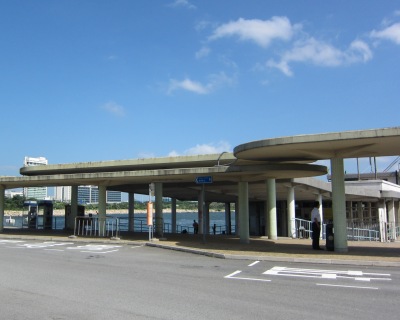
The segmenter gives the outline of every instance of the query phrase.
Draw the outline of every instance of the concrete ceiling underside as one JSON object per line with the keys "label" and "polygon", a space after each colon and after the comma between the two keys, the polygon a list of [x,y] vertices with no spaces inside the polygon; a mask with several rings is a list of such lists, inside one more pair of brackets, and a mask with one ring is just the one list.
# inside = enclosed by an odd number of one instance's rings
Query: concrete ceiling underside
{"label": "concrete ceiling underside", "polygon": [[387,156],[400,155],[400,126],[394,128],[390,128],[332,133],[305,135],[260,140],[247,143],[237,146],[234,150],[234,154],[237,158],[256,161],[312,161],[336,158],[353,158]]}

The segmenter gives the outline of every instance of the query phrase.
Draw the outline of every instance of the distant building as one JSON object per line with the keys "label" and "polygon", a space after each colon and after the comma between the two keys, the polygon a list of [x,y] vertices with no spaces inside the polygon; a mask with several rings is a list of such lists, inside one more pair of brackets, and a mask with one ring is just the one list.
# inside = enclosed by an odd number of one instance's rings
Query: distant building
{"label": "distant building", "polygon": [[[23,189],[23,194],[27,199],[32,198],[34,198],[38,200],[43,200],[48,199],[48,188],[46,187],[29,187]],[[46,165],[48,164],[48,160],[46,158],[42,157],[37,158],[31,157],[27,157],[27,155],[24,159],[24,167],[31,166]]]}
{"label": "distant building", "polygon": [[69,186],[59,186],[54,188],[54,200],[62,202],[70,202],[71,200],[71,187]]}
{"label": "distant building", "polygon": [[23,196],[23,191],[17,191],[9,190],[5,190],[5,197],[9,198],[13,198],[15,196]]}
{"label": "distant building", "polygon": [[[86,185],[88,186],[78,186],[78,203],[81,204],[98,203],[98,186]],[[71,201],[71,186],[64,186],[62,187],[55,187],[55,193],[54,198],[56,201],[69,202]],[[107,203],[120,203],[122,200],[122,195],[120,191],[107,191],[106,194],[107,199]]]}

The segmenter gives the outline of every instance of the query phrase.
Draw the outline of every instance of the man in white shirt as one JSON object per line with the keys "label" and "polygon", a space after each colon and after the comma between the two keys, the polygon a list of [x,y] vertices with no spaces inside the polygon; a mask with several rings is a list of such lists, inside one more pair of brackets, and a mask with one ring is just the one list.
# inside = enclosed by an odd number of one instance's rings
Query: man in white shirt
{"label": "man in white shirt", "polygon": [[319,201],[315,201],[313,210],[311,212],[312,232],[312,248],[315,250],[322,250],[319,245],[319,241],[321,228],[321,215],[319,209],[320,205]]}

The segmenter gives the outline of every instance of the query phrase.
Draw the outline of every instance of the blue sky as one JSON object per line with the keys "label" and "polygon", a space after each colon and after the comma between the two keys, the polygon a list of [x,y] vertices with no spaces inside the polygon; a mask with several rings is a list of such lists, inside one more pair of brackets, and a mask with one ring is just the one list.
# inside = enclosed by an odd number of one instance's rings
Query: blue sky
{"label": "blue sky", "polygon": [[[0,175],[18,175],[25,156],[46,157],[51,164],[223,152],[248,141],[292,135],[390,127],[399,126],[400,76],[400,0],[325,1],[205,0],[70,0],[12,1],[0,0],[0,89],[2,150],[0,160]],[[391,158],[377,161],[382,170],[390,163]],[[370,172],[369,160],[364,158],[363,171]]]}

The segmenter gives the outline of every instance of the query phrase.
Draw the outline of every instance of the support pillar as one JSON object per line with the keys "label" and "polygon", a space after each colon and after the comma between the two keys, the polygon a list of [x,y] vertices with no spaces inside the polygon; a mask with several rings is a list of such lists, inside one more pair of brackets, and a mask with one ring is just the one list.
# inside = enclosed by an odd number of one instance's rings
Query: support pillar
{"label": "support pillar", "polygon": [[227,235],[230,235],[231,233],[231,214],[230,203],[225,203],[225,231]]}
{"label": "support pillar", "polygon": [[171,232],[174,233],[176,233],[176,217],[177,219],[176,212],[176,198],[172,198],[171,201],[171,222],[172,228]]}
{"label": "support pillar", "polygon": [[[323,201],[322,194],[319,193],[316,198],[316,202],[317,200],[319,203],[319,208],[321,219],[321,225],[322,227],[323,224],[324,218],[323,212],[323,208],[322,201]],[[323,228],[321,227],[321,228],[320,229],[320,238],[323,238]]]}
{"label": "support pillar", "polygon": [[391,241],[395,241],[396,239],[396,225],[395,208],[394,201],[393,199],[388,201],[388,214],[389,226],[390,234],[388,235]]}
{"label": "support pillar", "polygon": [[357,217],[358,223],[362,223],[364,222],[363,211],[363,205],[362,201],[358,201],[357,204]]}
{"label": "support pillar", "polygon": [[209,210],[210,206],[210,202],[206,202],[205,205],[204,210],[205,210],[204,214],[205,220],[205,229],[204,231],[206,235],[210,234],[210,212]]}
{"label": "support pillar", "polygon": [[383,199],[378,202],[378,208],[379,222],[380,228],[381,242],[385,242],[388,240],[387,227],[387,215],[386,204],[384,199]]}
{"label": "support pillar", "polygon": [[0,232],[2,232],[4,227],[4,219],[5,201],[5,188],[2,186],[0,186]]}
{"label": "support pillar", "polygon": [[287,210],[288,230],[288,236],[294,238],[296,238],[296,234],[295,213],[295,190],[293,186],[292,186],[288,188],[287,201]]}
{"label": "support pillar", "polygon": [[203,220],[203,195],[201,191],[200,191],[198,195],[198,232],[199,234],[203,234],[204,225]]}
{"label": "support pillar", "polygon": [[334,234],[335,238],[334,243],[334,250],[338,252],[348,252],[347,235],[346,212],[345,186],[344,179],[344,162],[342,158],[331,158],[332,182],[332,206],[333,212]]}
{"label": "support pillar", "polygon": [[348,202],[347,202],[349,210],[349,219],[353,225],[354,222],[354,216],[353,207],[353,203],[354,202],[350,201]]}
{"label": "support pillar", "polygon": [[163,196],[163,187],[162,183],[158,182],[156,182],[155,184],[154,182],[155,191],[154,189],[155,199],[155,232],[158,237],[163,237],[164,235],[163,224],[164,226],[163,217],[163,202],[162,204]]}
{"label": "support pillar", "polygon": [[372,216],[372,203],[370,202],[368,202],[368,214],[369,224],[372,224],[373,221]]}
{"label": "support pillar", "polygon": [[248,186],[248,182],[239,182],[238,185],[238,192],[239,200],[238,198],[239,206],[239,230],[240,242],[242,243],[246,243],[246,244],[250,242],[249,225],[249,213]]}
{"label": "support pillar", "polygon": [[267,206],[268,218],[267,222],[268,228],[268,239],[275,240],[278,238],[277,235],[277,224],[276,197],[276,183],[275,179],[269,179],[266,181],[267,193]]}
{"label": "support pillar", "polygon": [[130,232],[134,232],[134,193],[128,193],[128,231]]}
{"label": "support pillar", "polygon": [[98,186],[98,211],[99,231],[99,235],[101,236],[105,236],[106,232],[106,187],[105,185],[102,185]]}
{"label": "support pillar", "polygon": [[74,185],[75,186],[71,186],[71,208],[70,215],[69,217],[65,217],[66,221],[66,225],[67,229],[72,230],[74,230],[75,226],[75,221],[78,215],[78,186]]}
{"label": "support pillar", "polygon": [[236,201],[235,204],[235,235],[238,236],[239,234],[240,225],[239,216],[239,208],[238,201]]}

